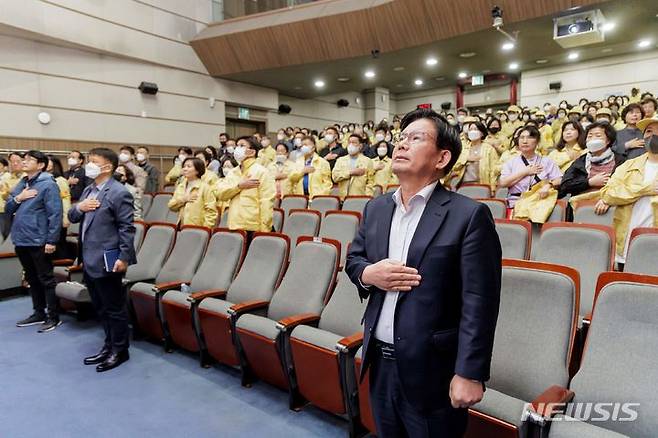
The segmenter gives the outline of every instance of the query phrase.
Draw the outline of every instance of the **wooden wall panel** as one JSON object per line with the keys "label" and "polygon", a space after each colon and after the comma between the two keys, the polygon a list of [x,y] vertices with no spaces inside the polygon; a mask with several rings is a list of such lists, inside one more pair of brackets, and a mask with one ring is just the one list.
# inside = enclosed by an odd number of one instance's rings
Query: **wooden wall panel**
{"label": "wooden wall panel", "polygon": [[[383,53],[395,51],[482,30],[491,27],[491,8],[497,4],[503,8],[505,20],[508,24],[554,14],[575,6],[585,6],[603,2],[599,0],[473,0],[459,2],[452,0],[394,0],[368,8],[371,3],[363,1],[362,8],[339,14],[328,6],[337,5],[343,0],[324,0],[303,5],[286,10],[277,10],[252,16],[242,17],[213,24],[190,42],[210,74],[216,76],[228,75],[242,72],[263,70],[286,66],[331,61],[355,57],[368,56],[373,48],[377,48]],[[249,21],[270,24],[250,29]],[[332,12],[323,15],[324,10]]]}

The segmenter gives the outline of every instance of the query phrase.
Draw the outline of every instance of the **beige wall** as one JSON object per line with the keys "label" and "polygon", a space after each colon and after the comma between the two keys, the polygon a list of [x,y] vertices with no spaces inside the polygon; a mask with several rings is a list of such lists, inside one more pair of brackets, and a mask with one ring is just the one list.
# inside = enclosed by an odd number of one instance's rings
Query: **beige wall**
{"label": "beige wall", "polygon": [[[284,128],[288,126],[296,126],[319,130],[331,124],[338,123],[343,124],[351,122],[363,124],[365,99],[361,92],[350,92],[324,96],[313,99],[300,99],[282,95],[279,96],[279,103],[291,105],[292,110],[290,114],[280,114],[276,111],[271,111],[268,115],[268,121],[267,128],[269,132],[274,132],[280,128]],[[342,98],[349,101],[349,107],[339,108],[335,103]]]}

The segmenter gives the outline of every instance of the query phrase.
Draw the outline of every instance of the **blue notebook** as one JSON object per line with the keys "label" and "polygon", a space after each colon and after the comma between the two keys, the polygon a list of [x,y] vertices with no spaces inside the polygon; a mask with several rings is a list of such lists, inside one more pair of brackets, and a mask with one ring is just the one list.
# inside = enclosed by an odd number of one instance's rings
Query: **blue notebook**
{"label": "blue notebook", "polygon": [[120,255],[120,249],[112,249],[110,250],[105,250],[103,255],[104,257],[104,263],[106,272],[113,272],[114,266]]}

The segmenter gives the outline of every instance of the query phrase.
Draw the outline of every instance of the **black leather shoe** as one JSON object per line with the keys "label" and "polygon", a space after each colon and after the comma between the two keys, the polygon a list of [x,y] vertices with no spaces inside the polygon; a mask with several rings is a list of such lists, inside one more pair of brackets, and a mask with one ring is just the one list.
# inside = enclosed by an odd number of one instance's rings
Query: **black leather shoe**
{"label": "black leather shoe", "polygon": [[105,346],[95,355],[84,358],[84,365],[94,365],[99,364],[105,361],[111,353],[111,348]]}
{"label": "black leather shoe", "polygon": [[96,367],[96,372],[104,372],[115,368],[119,366],[123,363],[129,360],[129,354],[127,349],[117,353],[112,353],[107,357],[105,361],[100,364]]}

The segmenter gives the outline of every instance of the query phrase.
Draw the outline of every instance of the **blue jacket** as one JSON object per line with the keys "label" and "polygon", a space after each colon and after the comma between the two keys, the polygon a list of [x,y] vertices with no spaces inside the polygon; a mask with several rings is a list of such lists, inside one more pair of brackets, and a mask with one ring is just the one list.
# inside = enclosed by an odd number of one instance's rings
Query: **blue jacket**
{"label": "blue jacket", "polygon": [[[99,209],[84,214],[75,206],[69,210],[68,217],[71,223],[81,223],[80,232],[81,255],[85,273],[94,279],[110,275],[105,270],[104,251],[119,249],[119,259],[130,265],[136,263],[134,244],[135,228],[133,223],[134,219],[133,197],[124,186],[113,178],[110,178],[102,188],[97,198],[100,203]],[[95,185],[92,183],[83,190],[80,201],[86,199]],[[82,239],[85,216],[88,222],[86,230]]]}
{"label": "blue jacket", "polygon": [[[437,186],[428,201],[409,246],[406,265],[417,269],[422,278],[419,286],[399,294],[395,312],[394,327],[396,362],[404,394],[411,404],[424,414],[450,406],[449,387],[452,377],[456,374],[466,378],[484,382],[489,379],[490,364],[499,305],[501,282],[501,247],[492,216],[487,206]],[[361,286],[360,277],[365,267],[388,257],[388,243],[395,203],[390,192],[374,199],[366,206],[361,227],[350,248],[345,269],[363,299],[369,298],[364,317],[364,330],[362,378],[371,362],[374,352],[371,346],[386,292],[372,286],[366,289]]]}
{"label": "blue jacket", "polygon": [[[26,176],[17,184],[6,204],[5,212],[10,215],[15,214],[11,229],[11,237],[15,246],[43,246],[48,243],[55,245],[59,242],[62,223],[62,217],[63,211],[59,188],[53,176],[45,172],[41,172],[30,180]],[[37,195],[33,198],[17,203],[15,199],[26,187],[37,190]]]}

